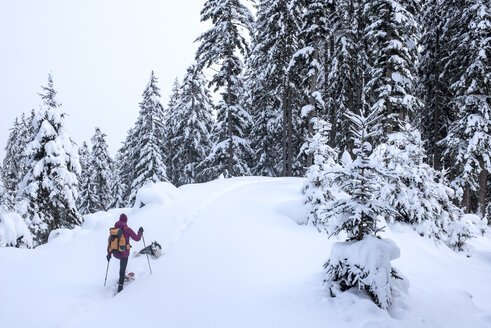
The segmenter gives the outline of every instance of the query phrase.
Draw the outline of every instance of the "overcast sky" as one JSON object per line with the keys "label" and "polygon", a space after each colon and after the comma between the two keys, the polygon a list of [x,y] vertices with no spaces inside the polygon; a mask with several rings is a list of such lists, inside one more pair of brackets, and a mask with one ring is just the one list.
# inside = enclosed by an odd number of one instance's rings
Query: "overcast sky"
{"label": "overcast sky", "polygon": [[9,132],[15,117],[39,107],[40,101],[38,94],[41,90],[41,85],[46,85],[49,71],[53,73],[55,87],[64,112],[68,114],[67,125],[73,138],[80,145],[84,140],[89,142],[96,126],[106,133],[111,155],[115,154],[138,115],[142,92],[148,81],[152,69],[157,75],[162,96],[161,101],[166,107],[173,81],[177,77],[181,80],[186,69],[194,61],[194,54],[198,44],[193,41],[210,26],[200,22],[200,11],[205,0],[71,0],[0,0],[0,160],[4,159],[4,152]]}

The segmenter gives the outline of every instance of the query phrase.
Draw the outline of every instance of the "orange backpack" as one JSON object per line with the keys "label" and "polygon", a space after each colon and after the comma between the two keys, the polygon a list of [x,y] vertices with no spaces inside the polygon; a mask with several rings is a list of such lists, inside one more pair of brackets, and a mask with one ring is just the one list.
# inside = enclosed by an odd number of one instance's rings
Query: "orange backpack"
{"label": "orange backpack", "polygon": [[129,250],[130,246],[127,242],[124,233],[124,228],[112,227],[114,228],[110,228],[110,235],[108,239],[108,249],[110,253],[123,253],[127,250]]}

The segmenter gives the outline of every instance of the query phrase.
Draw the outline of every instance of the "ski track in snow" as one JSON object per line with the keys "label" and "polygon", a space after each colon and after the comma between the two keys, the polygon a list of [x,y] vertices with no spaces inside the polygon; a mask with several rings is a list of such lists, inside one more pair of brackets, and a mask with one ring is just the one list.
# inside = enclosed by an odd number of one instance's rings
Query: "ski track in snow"
{"label": "ski track in snow", "polygon": [[180,239],[184,232],[191,227],[194,222],[196,217],[200,215],[208,206],[222,196],[227,194],[241,187],[249,185],[256,184],[265,183],[265,181],[256,180],[258,181],[244,181],[235,183],[229,187],[225,188],[223,191],[219,191],[214,193],[210,196],[204,199],[201,203],[199,207],[191,211],[186,215],[179,219],[180,225],[175,237],[167,242],[167,247],[164,248],[167,250],[171,249],[173,244]]}

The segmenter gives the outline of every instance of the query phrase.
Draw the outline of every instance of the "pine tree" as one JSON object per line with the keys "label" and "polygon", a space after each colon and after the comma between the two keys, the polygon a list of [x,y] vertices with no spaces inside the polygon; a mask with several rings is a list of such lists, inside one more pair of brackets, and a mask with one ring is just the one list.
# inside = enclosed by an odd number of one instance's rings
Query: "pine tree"
{"label": "pine tree", "polygon": [[326,210],[325,207],[328,201],[332,201],[334,198],[330,190],[331,184],[327,173],[337,166],[336,161],[338,155],[329,145],[329,133],[330,127],[328,123],[319,119],[315,119],[314,130],[316,132],[308,141],[308,148],[304,151],[313,158],[313,164],[308,168],[306,176],[307,180],[302,189],[309,214],[308,221],[320,226],[327,221],[328,218],[324,216]]}
{"label": "pine tree", "polygon": [[40,95],[42,101],[42,105],[36,114],[32,122],[32,126],[34,138],[27,145],[24,153],[27,158],[27,172],[21,184],[21,195],[24,199],[23,204],[23,214],[31,231],[34,235],[36,244],[45,243],[51,230],[61,228],[71,228],[81,224],[82,220],[75,204],[78,192],[78,174],[80,174],[80,167],[77,146],[66,133],[64,126],[64,114],[60,112],[59,105],[55,98],[56,92],[53,86],[53,80],[50,73],[48,80],[48,84]]}
{"label": "pine tree", "polygon": [[[487,204],[487,176],[491,169],[491,109],[490,105],[491,75],[490,69],[491,43],[489,36],[489,31],[491,27],[491,13],[489,5],[486,1],[462,1],[454,3],[453,17],[448,21],[448,29],[452,29],[456,33],[451,44],[452,51],[446,64],[447,77],[451,73],[450,86],[453,98],[451,104],[455,118],[448,128],[448,134],[442,142],[446,146],[445,153],[446,157],[452,160],[454,164],[453,174],[456,183],[464,189],[463,205],[468,213],[472,208],[470,191],[478,191],[479,208],[480,216],[484,217]],[[449,72],[449,68],[456,68],[454,72]]]}
{"label": "pine tree", "polygon": [[368,60],[370,67],[370,79],[366,85],[371,111],[379,111],[383,118],[382,125],[384,133],[390,133],[397,130],[398,122],[408,117],[414,118],[415,113],[421,105],[420,101],[416,96],[416,66],[418,37],[418,30],[415,16],[418,6],[415,0],[377,0],[366,3],[365,12],[368,21],[366,32],[368,40]]}
{"label": "pine tree", "polygon": [[378,147],[375,152],[378,158],[385,163],[388,174],[383,187],[380,192],[380,198],[386,201],[398,213],[385,219],[389,222],[400,221],[414,225],[415,229],[422,235],[443,239],[451,223],[460,220],[461,211],[452,203],[456,196],[455,191],[446,185],[444,175],[424,162],[425,152],[419,131],[407,122],[399,128],[400,132],[395,132],[389,135],[386,143]]}
{"label": "pine tree", "polygon": [[[255,69],[260,71],[260,82],[256,86],[260,88],[256,100],[262,105],[255,110],[262,111],[255,114],[256,119],[253,137],[255,149],[263,166],[258,168],[259,171],[272,172],[271,164],[275,161],[262,153],[260,147],[267,146],[264,151],[276,157],[278,152],[277,147],[270,146],[270,140],[277,140],[279,129],[281,133],[281,161],[278,168],[273,170],[285,176],[292,176],[295,171],[303,174],[303,163],[297,162],[297,156],[304,141],[304,135],[301,129],[300,109],[305,103],[302,98],[304,94],[299,87],[299,82],[293,72],[289,72],[290,63],[293,56],[299,49],[299,36],[301,25],[300,21],[302,6],[298,1],[276,0],[263,0],[258,5],[255,42],[252,60]],[[265,142],[261,142],[262,136],[266,136]]]}
{"label": "pine tree", "polygon": [[376,197],[385,173],[376,159],[371,157],[372,147],[370,141],[381,133],[374,126],[379,118],[374,111],[365,117],[363,113],[359,115],[349,112],[347,116],[351,123],[350,129],[354,137],[354,146],[353,153],[356,157],[352,162],[346,163],[343,168],[331,170],[328,174],[332,182],[338,185],[341,190],[347,194],[347,198],[336,199],[326,205],[327,209],[325,214],[326,218],[339,218],[336,220],[328,219],[326,228],[329,234],[337,234],[342,231],[347,231],[349,240],[362,240],[365,235],[375,235],[379,230],[377,226],[378,216],[391,212],[389,207]]}
{"label": "pine tree", "polygon": [[167,108],[165,111],[164,128],[164,149],[163,153],[167,154],[165,163],[167,168],[167,175],[170,182],[174,185],[178,184],[179,177],[177,173],[175,173],[177,164],[175,162],[177,159],[175,152],[177,145],[172,142],[176,140],[178,132],[177,127],[179,123],[178,112],[177,106],[180,98],[180,91],[181,87],[177,78],[176,78],[173,85],[172,91]]}
{"label": "pine tree", "polygon": [[378,217],[391,212],[390,207],[377,197],[379,186],[385,174],[380,164],[371,156],[372,148],[370,141],[380,132],[372,128],[377,119],[374,112],[365,117],[362,111],[360,116],[353,113],[347,114],[351,122],[352,133],[355,137],[353,153],[356,157],[354,161],[346,163],[343,169],[333,169],[328,173],[330,181],[336,184],[347,196],[327,202],[326,206],[325,215],[328,219],[325,223],[327,232],[335,235],[343,231],[347,233],[348,241],[343,243],[337,243],[332,246],[330,256],[324,267],[326,271],[326,280],[332,297],[353,287],[367,293],[376,304],[383,309],[387,309],[392,301],[392,292],[397,288],[396,279],[401,279],[401,275],[391,265],[391,260],[398,258],[400,253],[395,243],[388,239],[380,239],[375,235],[383,228],[377,227]]}
{"label": "pine tree", "polygon": [[177,107],[177,115],[178,119],[176,123],[175,129],[178,133],[171,142],[174,151],[176,174],[178,181],[177,185],[201,182],[199,178],[200,174],[197,167],[204,160],[211,150],[211,146],[210,135],[214,120],[213,115],[213,106],[210,94],[206,86],[206,81],[201,71],[197,70],[195,66],[193,65],[188,68],[183,80],[179,99]]}
{"label": "pine tree", "polygon": [[21,182],[26,171],[23,154],[26,144],[26,136],[28,133],[24,115],[23,113],[21,119],[17,118],[15,120],[9,136],[5,150],[5,156],[3,162],[3,166],[1,178],[5,190],[5,194],[2,194],[3,203],[8,210],[13,210],[18,199],[17,198],[19,183]]}
{"label": "pine tree", "polygon": [[77,207],[80,214],[85,215],[91,213],[90,209],[94,208],[91,202],[92,198],[90,196],[91,191],[90,188],[91,184],[90,180],[91,176],[90,171],[91,157],[89,148],[85,140],[82,145],[79,149],[79,159],[81,167],[81,173],[79,176],[79,183],[80,189],[79,196],[77,200]]}
{"label": "pine tree", "polygon": [[165,156],[162,152],[163,146],[163,132],[164,111],[159,99],[160,95],[160,90],[157,86],[157,79],[152,71],[150,79],[143,93],[143,99],[140,105],[140,113],[133,131],[132,138],[135,146],[132,150],[132,156],[130,160],[133,167],[133,178],[131,182],[131,193],[129,198],[130,204],[133,204],[138,190],[145,184],[149,182],[153,182],[168,181],[166,171],[165,160]]}
{"label": "pine tree", "polygon": [[204,179],[216,178],[220,173],[224,173],[228,176],[247,175],[251,173],[248,164],[252,151],[246,138],[251,125],[251,117],[242,106],[241,98],[244,92],[241,74],[243,68],[243,64],[239,54],[245,55],[248,47],[245,37],[241,32],[250,33],[253,17],[249,10],[238,0],[208,0],[201,12],[201,21],[211,20],[213,27],[198,38],[201,43],[196,54],[197,66],[199,70],[213,66],[218,66],[218,71],[213,76],[210,85],[215,85],[215,91],[224,88],[221,95],[222,99],[218,107],[217,122],[214,132],[215,146],[207,158],[202,164],[203,170],[202,174]]}
{"label": "pine tree", "polygon": [[248,59],[245,73],[246,81],[246,90],[247,92],[245,102],[249,113],[251,113],[253,124],[250,134],[251,147],[253,150],[253,156],[251,166],[251,174],[261,176],[280,176],[282,172],[282,153],[281,144],[277,141],[282,139],[282,117],[279,104],[276,96],[271,88],[270,80],[265,68],[268,64],[268,60],[265,54],[260,52],[257,46],[256,38],[253,39],[252,52]]}
{"label": "pine tree", "polygon": [[443,165],[442,146],[440,142],[447,134],[448,123],[451,121],[450,103],[451,95],[449,88],[449,82],[444,73],[445,59],[448,55],[449,49],[449,41],[453,36],[445,32],[445,24],[449,10],[448,1],[434,0],[427,0],[422,5],[420,23],[422,27],[422,36],[419,44],[421,48],[418,67],[419,83],[418,93],[423,103],[421,111],[418,115],[420,128],[424,139],[427,143],[429,164],[430,162],[436,170],[440,170]]}
{"label": "pine tree", "polygon": [[119,185],[122,190],[122,198],[125,206],[129,206],[130,204],[131,185],[135,174],[135,169],[133,160],[136,149],[136,141],[133,137],[133,128],[129,128],[126,138],[122,146],[118,151],[116,155],[116,159],[119,167]]}
{"label": "pine tree", "polygon": [[330,24],[332,28],[331,37],[332,48],[329,60],[326,64],[328,71],[325,77],[325,98],[327,114],[332,127],[330,141],[331,147],[335,146],[341,150],[349,150],[353,148],[352,137],[349,132],[349,120],[344,119],[348,110],[358,114],[361,110],[368,111],[368,106],[365,94],[366,81],[369,71],[367,53],[367,40],[365,32],[366,24],[363,2],[358,0],[342,0],[336,2],[336,5],[330,16]]}
{"label": "pine tree", "polygon": [[111,182],[112,174],[111,170],[112,160],[108,152],[108,147],[105,139],[106,135],[96,126],[94,135],[92,138],[92,150],[88,167],[89,181],[89,193],[90,203],[89,212],[92,213],[99,211],[107,211],[112,200],[111,188],[112,180]]}
{"label": "pine tree", "polygon": [[115,157],[115,161],[113,161],[112,169],[111,188],[112,201],[110,204],[109,208],[121,208],[126,206],[125,196],[125,192],[127,188],[122,177],[122,169],[123,165],[122,164],[123,160],[122,156],[120,152],[118,152]]}
{"label": "pine tree", "polygon": [[[329,9],[329,3],[325,0],[316,0],[307,2],[300,21],[301,25],[299,36],[302,46],[293,56],[289,69],[299,76],[298,82],[300,87],[305,90],[305,97],[309,102],[303,106],[301,115],[305,122],[307,136],[304,137],[305,141],[304,146],[308,143],[307,139],[311,139],[314,133],[314,122],[316,118],[324,115],[324,109],[325,105],[320,91],[320,77],[322,69],[320,54],[322,39],[330,33],[329,22],[327,16]],[[306,161],[306,166],[309,167],[313,164],[313,154],[308,154]]]}

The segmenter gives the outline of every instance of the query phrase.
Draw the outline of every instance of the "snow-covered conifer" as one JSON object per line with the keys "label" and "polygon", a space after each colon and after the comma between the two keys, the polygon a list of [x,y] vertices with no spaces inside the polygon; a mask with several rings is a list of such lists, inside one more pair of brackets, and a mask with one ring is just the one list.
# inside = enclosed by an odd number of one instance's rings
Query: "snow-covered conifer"
{"label": "snow-covered conifer", "polygon": [[121,171],[122,169],[122,156],[120,152],[118,152],[113,163],[112,167],[111,189],[112,201],[109,206],[111,208],[121,208],[126,205],[125,198],[125,192],[127,188],[122,177]]}
{"label": "snow-covered conifer", "polygon": [[445,59],[448,55],[449,49],[449,39],[453,38],[453,33],[445,30],[445,25],[449,15],[449,1],[433,0],[427,0],[422,3],[422,7],[420,11],[421,38],[419,43],[420,51],[420,55],[418,61],[418,94],[422,101],[423,105],[420,112],[417,113],[422,136],[427,143],[428,159],[436,170],[441,170],[443,166],[442,145],[438,142],[447,135],[448,124],[452,119],[452,113],[450,109],[450,101],[451,95],[449,89],[449,83],[448,74],[444,73]]}
{"label": "snow-covered conifer", "polygon": [[206,157],[210,153],[211,147],[210,135],[214,120],[212,111],[213,107],[211,97],[206,85],[206,81],[201,71],[197,70],[195,64],[188,68],[182,84],[177,108],[179,121],[175,127],[177,134],[171,144],[175,145],[173,149],[175,159],[176,177],[178,182],[177,185],[201,182],[199,178],[200,174],[197,167]]}
{"label": "snow-covered conifer", "polygon": [[80,166],[77,147],[66,132],[64,125],[64,114],[60,112],[59,106],[55,98],[56,92],[53,86],[53,80],[50,73],[48,83],[40,95],[43,102],[32,121],[33,139],[27,144],[24,154],[27,158],[27,172],[21,184],[20,192],[23,199],[23,214],[29,228],[34,235],[36,245],[46,242],[51,231],[60,228],[71,228],[81,224],[82,220],[75,204],[78,192],[78,174],[80,174]]}
{"label": "snow-covered conifer", "polygon": [[213,76],[210,84],[215,86],[215,91],[224,88],[221,94],[222,98],[218,107],[217,122],[214,131],[214,137],[215,145],[206,160],[201,163],[203,179],[217,178],[222,173],[228,176],[250,175],[249,163],[252,151],[247,140],[248,132],[251,126],[251,117],[242,106],[243,88],[242,74],[243,64],[239,54],[245,55],[248,47],[244,33],[249,34],[253,20],[253,16],[247,7],[242,4],[240,0],[210,0],[205,3],[201,13],[201,21],[211,20],[213,27],[201,35],[198,39],[201,43],[196,54],[197,66],[200,70],[214,65],[219,70]]}
{"label": "snow-covered conifer", "polygon": [[140,113],[133,131],[132,137],[135,147],[132,151],[132,155],[130,161],[133,166],[133,179],[131,183],[130,205],[133,203],[137,192],[145,183],[150,182],[168,181],[167,178],[165,162],[165,156],[162,152],[163,146],[163,137],[164,133],[163,128],[164,114],[163,107],[160,102],[160,90],[157,85],[157,79],[152,71],[149,81],[143,93],[143,99],[140,105]]}
{"label": "snow-covered conifer", "polygon": [[356,0],[341,0],[336,2],[334,8],[329,16],[331,26],[329,57],[324,64],[328,70],[324,72],[325,96],[325,105],[331,128],[330,144],[334,147],[334,145],[342,151],[352,149],[352,137],[349,132],[349,122],[344,115],[349,111],[357,113],[360,109],[368,110],[368,105],[365,95],[366,87],[366,81],[369,71],[366,44],[366,37],[365,28],[366,22],[363,2]]}
{"label": "snow-covered conifer", "polygon": [[112,199],[111,188],[110,190],[112,174],[111,170],[112,164],[112,160],[108,152],[108,146],[105,140],[106,135],[96,126],[94,135],[92,138],[92,150],[88,167],[89,181],[89,198],[91,199],[90,203],[89,212],[92,213],[99,211],[105,211],[108,209]]}
{"label": "snow-covered conifer", "polygon": [[[301,28],[302,6],[298,1],[278,0],[261,0],[257,6],[257,19],[255,28],[256,32],[252,54],[250,59],[254,68],[260,72],[254,99],[259,104],[253,106],[255,122],[251,137],[259,166],[254,171],[259,172],[274,172],[286,176],[292,176],[294,172],[303,174],[304,163],[300,163],[297,159],[304,141],[305,137],[301,127],[300,110],[305,103],[302,98],[304,94],[299,83],[300,77],[289,70],[292,57],[299,49],[299,35]],[[280,147],[270,145],[274,140],[278,140],[278,137],[282,137]],[[275,169],[270,166],[281,158]],[[262,151],[261,147],[266,147]]]}
{"label": "snow-covered conifer", "polygon": [[398,126],[398,121],[410,116],[414,116],[421,104],[416,95],[416,68],[418,33],[418,27],[415,15],[419,3],[414,0],[375,0],[367,2],[365,6],[365,11],[368,22],[366,31],[368,46],[368,60],[370,68],[370,79],[366,85],[371,111],[378,111],[382,116],[382,127],[384,132],[389,133],[396,130]]}
{"label": "snow-covered conifer", "polygon": [[21,215],[15,212],[9,211],[3,206],[0,203],[0,247],[23,247],[32,248],[34,245],[33,240],[33,236]]}
{"label": "snow-covered conifer", "polygon": [[347,114],[351,122],[351,133],[355,136],[353,153],[357,157],[351,162],[347,162],[344,168],[334,168],[328,173],[329,179],[345,193],[347,197],[341,197],[327,202],[325,212],[328,219],[325,223],[325,228],[328,233],[336,235],[343,231],[347,233],[348,241],[344,243],[336,243],[331,249],[331,253],[328,260],[324,266],[327,274],[325,280],[328,285],[331,296],[335,296],[340,292],[354,287],[366,292],[379,307],[386,309],[392,302],[392,290],[397,287],[396,279],[401,279],[401,275],[391,266],[391,261],[399,257],[399,249],[390,239],[380,239],[375,235],[384,227],[377,227],[378,217],[392,211],[390,206],[377,197],[378,191],[385,175],[384,171],[380,164],[371,156],[372,148],[370,141],[379,131],[372,128],[378,118],[375,111],[365,117],[362,110],[361,116],[351,113]]}
{"label": "snow-covered conifer", "polygon": [[471,232],[468,223],[458,220],[460,221],[455,221],[450,223],[448,227],[448,235],[447,244],[452,248],[457,251],[461,252],[466,250],[466,246],[465,241],[475,236]]}
{"label": "snow-covered conifer", "polygon": [[15,120],[7,141],[7,145],[5,149],[5,156],[3,162],[1,179],[5,190],[5,194],[2,194],[3,203],[7,209],[12,210],[14,209],[17,198],[19,183],[21,182],[26,171],[25,164],[25,160],[23,156],[23,151],[26,145],[26,136],[28,132],[24,115],[23,113],[21,119],[17,118]]}
{"label": "snow-covered conifer", "polygon": [[[329,3],[324,0],[314,0],[305,3],[303,13],[300,19],[301,25],[299,36],[302,46],[292,57],[289,67],[290,73],[294,73],[299,77],[297,80],[300,88],[305,89],[305,98],[308,99],[308,104],[304,103],[301,114],[302,119],[305,121],[307,136],[303,136],[305,148],[314,134],[314,122],[316,117],[323,116],[325,104],[320,91],[319,83],[322,67],[320,58],[321,42],[330,31],[328,18],[326,14],[329,10]],[[308,153],[305,166],[310,167],[313,162],[313,153]]]}
{"label": "snow-covered conifer", "polygon": [[176,165],[175,161],[177,160],[174,149],[178,146],[173,143],[176,139],[178,132],[177,127],[179,123],[178,110],[177,108],[180,97],[181,87],[177,77],[173,84],[172,91],[164,117],[164,140],[163,145],[164,149],[163,153],[167,154],[165,163],[167,170],[167,177],[172,184],[177,185],[179,177],[175,172],[176,170]]}
{"label": "snow-covered conifer", "polygon": [[444,177],[442,173],[435,170],[425,162],[425,152],[419,131],[406,122],[399,128],[400,132],[390,134],[386,143],[379,146],[375,151],[375,156],[385,163],[387,172],[386,182],[380,192],[380,198],[395,209],[396,214],[390,214],[386,221],[391,222],[400,221],[412,224],[420,234],[440,239],[444,238],[450,223],[460,220],[462,213],[453,203],[455,196],[455,191],[444,183]]}
{"label": "snow-covered conifer", "polygon": [[[450,80],[453,99],[451,104],[455,118],[448,128],[448,135],[441,141],[445,148],[445,156],[453,163],[452,170],[455,183],[464,189],[463,204],[467,212],[478,209],[483,218],[487,204],[487,178],[491,168],[491,108],[490,104],[491,74],[490,66],[491,40],[488,33],[491,28],[491,10],[488,2],[480,0],[476,1],[465,0],[455,4],[454,15],[448,22],[449,28],[453,28],[454,33],[451,45],[452,50],[448,59],[446,73]],[[477,192],[479,207],[471,205],[471,191]]]}
{"label": "snow-covered conifer", "polygon": [[122,188],[122,198],[124,202],[124,206],[128,206],[131,192],[131,185],[133,180],[134,174],[134,168],[132,160],[134,156],[133,154],[136,149],[136,141],[133,137],[133,128],[129,128],[126,138],[122,146],[118,151],[116,155],[116,160],[119,167],[119,187]]}
{"label": "snow-covered conifer", "polygon": [[314,131],[316,132],[308,141],[308,147],[304,152],[313,157],[313,164],[308,168],[306,176],[307,180],[304,185],[302,191],[304,195],[304,200],[309,213],[307,220],[317,226],[318,224],[322,226],[328,219],[325,215],[325,206],[327,202],[334,200],[330,189],[332,186],[328,178],[327,174],[336,164],[337,153],[328,145],[329,139],[329,133],[330,127],[328,123],[322,120],[317,119],[314,124]]}
{"label": "snow-covered conifer", "polygon": [[79,196],[77,200],[77,207],[81,215],[85,215],[91,213],[89,209],[93,208],[91,201],[90,192],[90,162],[91,161],[89,148],[85,140],[82,145],[79,149],[79,158],[81,169],[81,173],[79,176]]}

